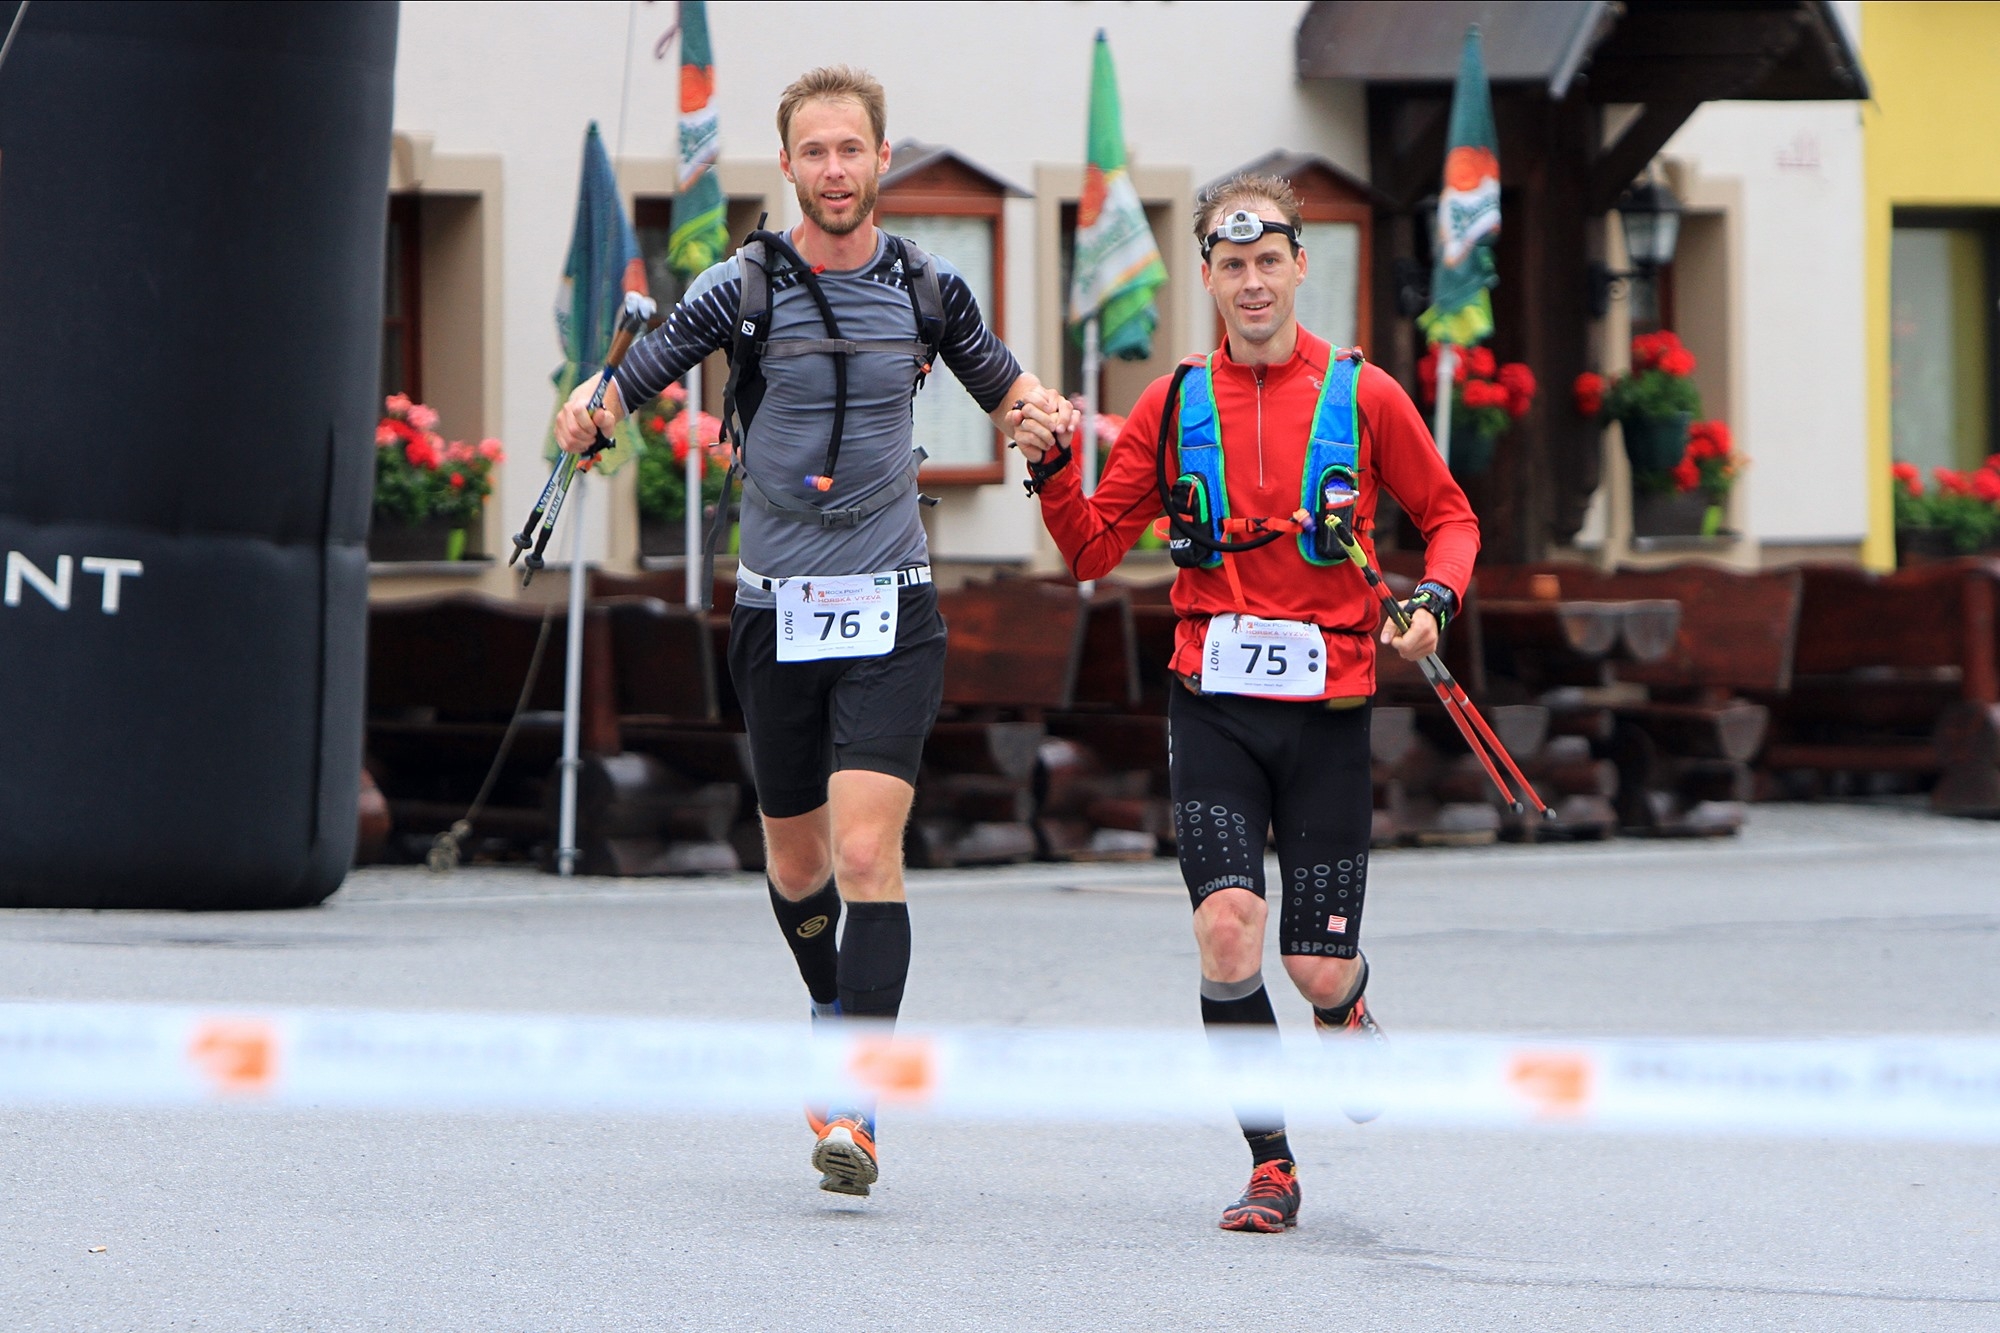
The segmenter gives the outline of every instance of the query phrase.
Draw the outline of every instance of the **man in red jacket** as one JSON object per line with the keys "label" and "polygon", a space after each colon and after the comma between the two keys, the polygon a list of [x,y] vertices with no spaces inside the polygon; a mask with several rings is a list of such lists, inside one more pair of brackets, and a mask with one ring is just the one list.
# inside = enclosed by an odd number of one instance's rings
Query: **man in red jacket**
{"label": "man in red jacket", "polygon": [[[1204,278],[1228,333],[1222,347],[1147,387],[1116,440],[1095,495],[1085,498],[1066,449],[1046,452],[1024,443],[1045,523],[1078,580],[1106,576],[1163,508],[1172,516],[1177,626],[1169,704],[1170,764],[1180,866],[1194,906],[1204,1024],[1276,1040],[1276,1018],[1260,972],[1266,921],[1264,835],[1273,828],[1282,880],[1279,940],[1285,968],[1326,1034],[1382,1039],[1363,997],[1369,972],[1358,946],[1371,826],[1369,723],[1380,603],[1330,539],[1330,516],[1346,515],[1373,558],[1370,530],[1379,492],[1386,488],[1427,538],[1426,576],[1411,601],[1411,630],[1382,625],[1382,639],[1410,661],[1432,652],[1469,579],[1478,547],[1477,521],[1409,397],[1388,374],[1298,326],[1293,297],[1308,271],[1295,195],[1282,178],[1240,174],[1202,192],[1194,211]],[[1300,1191],[1281,1115],[1238,1111],[1254,1159],[1250,1186],[1220,1221],[1224,1229],[1278,1233],[1296,1222]]]}

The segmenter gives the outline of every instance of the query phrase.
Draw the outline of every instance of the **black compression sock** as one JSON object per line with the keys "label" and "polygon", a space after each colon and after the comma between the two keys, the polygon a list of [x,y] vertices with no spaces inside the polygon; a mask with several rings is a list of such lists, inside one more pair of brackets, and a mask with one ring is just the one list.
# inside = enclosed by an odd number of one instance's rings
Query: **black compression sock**
{"label": "black compression sock", "polygon": [[848,917],[838,957],[838,992],[843,1016],[851,1018],[893,1019],[897,1016],[905,986],[911,954],[911,930],[906,902],[857,902],[848,904]]}
{"label": "black compression sock", "polygon": [[799,901],[788,900],[771,885],[769,889],[774,912],[812,998],[816,1004],[831,1004],[837,997],[837,933],[842,907],[837,888],[830,880],[823,889]]}
{"label": "black compression sock", "polygon": [[1357,981],[1348,996],[1338,1004],[1324,1008],[1315,1005],[1312,1010],[1318,1022],[1325,1027],[1336,1029],[1344,1027],[1352,1013],[1353,1006],[1364,994],[1369,978],[1369,969],[1365,955],[1356,954],[1361,964]]}
{"label": "black compression sock", "polygon": [[[1244,981],[1231,983],[1202,980],[1201,1005],[1204,1024],[1212,1033],[1227,1028],[1266,1029],[1273,1044],[1278,1040],[1276,1017],[1260,973]],[[1272,1121],[1266,1115],[1248,1114],[1239,1107],[1237,1115],[1256,1166],[1272,1160],[1294,1161],[1282,1120]]]}

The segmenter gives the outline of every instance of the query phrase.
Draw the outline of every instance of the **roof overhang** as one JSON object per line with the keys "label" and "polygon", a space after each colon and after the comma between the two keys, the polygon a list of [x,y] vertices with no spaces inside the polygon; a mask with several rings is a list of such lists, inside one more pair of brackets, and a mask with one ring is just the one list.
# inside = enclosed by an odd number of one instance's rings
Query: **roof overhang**
{"label": "roof overhang", "polygon": [[1000,196],[1018,198],[1033,198],[1032,192],[947,146],[929,144],[915,139],[906,139],[893,144],[890,169],[882,177],[879,183],[881,189],[891,189],[935,167],[950,163],[981,180]]}
{"label": "roof overhang", "polygon": [[1869,97],[1868,83],[1854,45],[1828,0],[1469,0],[1392,5],[1353,0],[1314,0],[1301,23],[1295,40],[1298,76],[1401,84],[1452,83],[1466,32],[1475,23],[1482,31],[1488,78],[1496,85],[1529,85],[1560,101],[1576,88],[1594,103],[1700,102],[1714,100],[1855,100]]}
{"label": "roof overhang", "polygon": [[1243,173],[1275,175],[1288,180],[1315,168],[1322,170],[1354,192],[1359,198],[1378,206],[1387,206],[1389,198],[1366,180],[1354,174],[1330,159],[1318,154],[1278,149],[1243,165],[1232,172],[1209,182],[1201,188],[1205,190],[1219,184],[1230,176]]}

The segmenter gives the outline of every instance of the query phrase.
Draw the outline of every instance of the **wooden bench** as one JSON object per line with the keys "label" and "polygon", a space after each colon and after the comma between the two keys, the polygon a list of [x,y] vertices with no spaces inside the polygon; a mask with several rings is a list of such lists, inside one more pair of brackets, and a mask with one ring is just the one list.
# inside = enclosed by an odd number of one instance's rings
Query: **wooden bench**
{"label": "wooden bench", "polygon": [[1565,688],[1544,697],[1558,708],[1554,726],[1561,733],[1588,737],[1598,758],[1614,758],[1621,776],[1615,799],[1621,824],[1631,831],[1661,834],[1717,834],[1739,828],[1754,789],[1752,764],[1764,743],[1769,717],[1766,703],[1791,683],[1802,592],[1799,575],[1792,569],[1747,573],[1704,562],[1602,573],[1589,566],[1553,562],[1481,569],[1482,587],[1510,598],[1565,604],[1570,601],[1675,604],[1679,609],[1671,638],[1649,653],[1633,650],[1606,658],[1603,685]]}
{"label": "wooden bench", "polygon": [[1763,766],[1774,773],[1859,774],[1874,787],[1932,780],[1933,806],[1946,813],[2000,816],[2000,771],[1990,757],[2000,740],[2000,641],[1995,618],[2000,562],[1974,558],[1927,564],[1883,575],[1837,565],[1803,565],[1798,651],[1789,690],[1776,699],[1776,734],[1763,755]]}
{"label": "wooden bench", "polygon": [[[545,618],[540,608],[474,594],[373,604],[369,615],[367,756],[391,815],[393,851],[418,858],[430,838],[464,816],[493,760],[519,698]],[[475,838],[505,839],[517,852],[553,842],[556,827],[546,811],[561,747],[567,612],[559,606],[550,611],[541,666],[505,766],[474,829]],[[580,748],[591,755],[615,755],[621,748],[613,691],[608,615],[599,610],[586,615]]]}

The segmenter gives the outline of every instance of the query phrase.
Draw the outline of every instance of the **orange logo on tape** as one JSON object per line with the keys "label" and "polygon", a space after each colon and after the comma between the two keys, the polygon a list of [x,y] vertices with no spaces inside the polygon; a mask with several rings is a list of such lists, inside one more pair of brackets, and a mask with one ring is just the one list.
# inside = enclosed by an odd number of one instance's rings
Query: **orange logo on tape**
{"label": "orange logo on tape", "polygon": [[934,1091],[937,1080],[935,1052],[928,1039],[882,1037],[857,1040],[849,1060],[849,1075],[857,1082],[871,1089],[884,1101],[912,1102],[924,1100]]}
{"label": "orange logo on tape", "polygon": [[1513,1056],[1508,1068],[1507,1082],[1546,1116],[1578,1115],[1584,1111],[1592,1091],[1593,1065],[1589,1057],[1581,1054],[1554,1052],[1537,1052]]}
{"label": "orange logo on tape", "polygon": [[199,1026],[189,1044],[188,1057],[213,1083],[216,1091],[232,1096],[268,1092],[277,1074],[278,1038],[268,1023],[252,1020],[211,1020]]}

